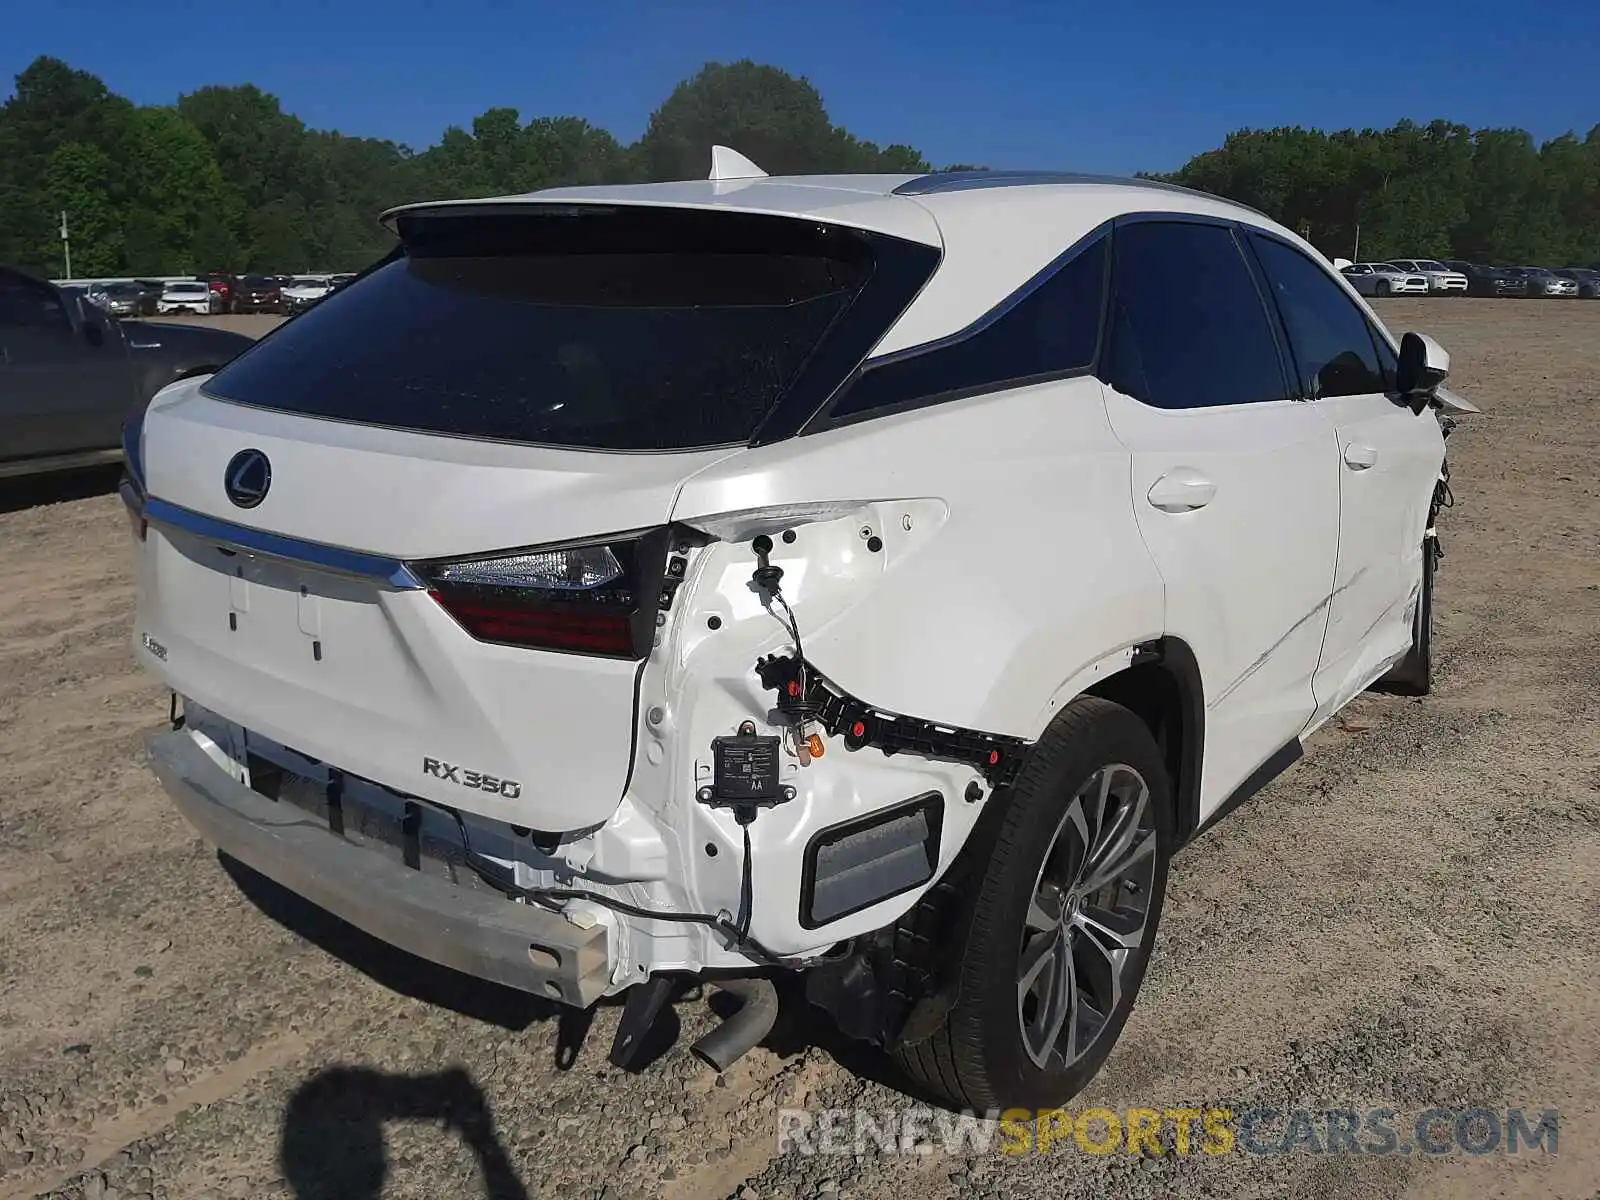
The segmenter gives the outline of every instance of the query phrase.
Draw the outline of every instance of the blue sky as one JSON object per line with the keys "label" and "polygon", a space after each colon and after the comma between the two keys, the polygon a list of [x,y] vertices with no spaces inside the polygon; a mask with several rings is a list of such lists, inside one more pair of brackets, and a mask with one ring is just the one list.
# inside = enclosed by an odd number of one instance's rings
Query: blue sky
{"label": "blue sky", "polygon": [[1600,122],[1600,0],[1346,0],[1338,5],[1229,0],[953,4],[822,0],[685,5],[633,0],[549,4],[490,0],[148,0],[85,3],[72,0],[0,0],[0,75],[7,95],[13,76],[38,54],[51,54],[100,75],[112,89],[141,103],[165,103],[204,84],[255,82],[312,126],[424,145],[492,105],[516,106],[524,116],[579,114],[631,141],[673,86],[708,60],[757,59],[808,77],[820,89],[834,122],[879,143],[907,141],[934,161],[1116,172],[1171,169],[1243,125],[1377,126],[1441,116],[1473,126],[1522,126],[1542,139]]}

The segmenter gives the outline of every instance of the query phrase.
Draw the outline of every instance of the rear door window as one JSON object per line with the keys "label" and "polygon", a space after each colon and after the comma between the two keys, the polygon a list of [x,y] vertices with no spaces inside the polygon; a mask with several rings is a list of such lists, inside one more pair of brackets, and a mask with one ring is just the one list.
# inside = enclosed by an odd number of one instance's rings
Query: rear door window
{"label": "rear door window", "polygon": [[1324,270],[1298,250],[1279,241],[1253,234],[1252,240],[1286,327],[1302,393],[1307,397],[1358,395],[1385,392],[1384,372],[1366,316]]}
{"label": "rear door window", "polygon": [[[406,252],[286,324],[214,376],[204,390],[221,398],[321,417],[468,437],[611,450],[683,449],[748,442],[840,325],[874,275],[879,241],[865,234],[797,219],[672,209],[529,206],[513,213],[401,218]],[[926,249],[925,271],[908,285],[901,307],[937,262],[937,251]],[[833,390],[872,342],[865,340],[821,395]]]}
{"label": "rear door window", "polygon": [[1118,391],[1158,408],[1177,409],[1256,403],[1286,399],[1287,389],[1278,347],[1254,277],[1230,228],[1202,223],[1141,221],[1116,228],[1113,240],[1111,346],[1102,367],[1102,378]]}
{"label": "rear door window", "polygon": [[0,325],[21,328],[42,328],[64,330],[69,327],[69,319],[58,294],[55,290],[35,280],[0,269]]}

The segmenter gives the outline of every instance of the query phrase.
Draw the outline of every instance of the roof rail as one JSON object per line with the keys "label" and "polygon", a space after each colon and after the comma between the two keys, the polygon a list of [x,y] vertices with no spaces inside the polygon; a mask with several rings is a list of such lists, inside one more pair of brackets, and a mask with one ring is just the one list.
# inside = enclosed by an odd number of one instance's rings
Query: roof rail
{"label": "roof rail", "polygon": [[1048,170],[1023,170],[1007,171],[973,170],[966,171],[936,172],[920,176],[896,187],[893,194],[908,196],[929,195],[966,190],[1034,185],[1065,184],[1104,184],[1135,187],[1172,192],[1221,201],[1266,216],[1250,206],[1205,192],[1155,179]]}

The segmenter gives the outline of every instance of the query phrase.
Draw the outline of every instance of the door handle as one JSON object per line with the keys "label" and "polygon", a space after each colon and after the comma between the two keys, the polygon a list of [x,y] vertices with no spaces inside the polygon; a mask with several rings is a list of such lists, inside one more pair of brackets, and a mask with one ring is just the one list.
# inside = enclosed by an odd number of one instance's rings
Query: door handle
{"label": "door handle", "polygon": [[1371,446],[1359,443],[1348,443],[1344,452],[1344,462],[1353,470],[1365,470],[1375,465],[1378,458],[1377,449]]}
{"label": "door handle", "polygon": [[1186,467],[1180,467],[1159,477],[1150,488],[1147,498],[1154,507],[1166,512],[1177,513],[1195,510],[1204,507],[1215,497],[1216,485],[1196,470]]}

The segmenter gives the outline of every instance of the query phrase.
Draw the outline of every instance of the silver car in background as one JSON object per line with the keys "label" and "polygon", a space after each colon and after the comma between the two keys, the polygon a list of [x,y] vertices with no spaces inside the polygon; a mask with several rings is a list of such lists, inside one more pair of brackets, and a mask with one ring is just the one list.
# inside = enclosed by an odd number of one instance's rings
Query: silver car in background
{"label": "silver car in background", "polygon": [[1352,263],[1342,268],[1341,272],[1349,281],[1358,293],[1365,296],[1385,296],[1393,294],[1426,294],[1430,291],[1428,279],[1425,275],[1403,270],[1397,265],[1387,262]]}
{"label": "silver car in background", "polygon": [[1538,267],[1515,267],[1506,269],[1506,274],[1526,280],[1526,293],[1527,298],[1576,297],[1579,293],[1579,285],[1575,280],[1562,277],[1547,269]]}
{"label": "silver car in background", "polygon": [[280,290],[286,312],[291,314],[308,309],[327,296],[332,291],[332,284],[329,278],[296,277]]}
{"label": "silver car in background", "polygon": [[1427,280],[1430,292],[1466,294],[1468,290],[1468,279],[1466,274],[1453,270],[1438,260],[1391,259],[1393,265],[1407,272],[1423,275]]}

